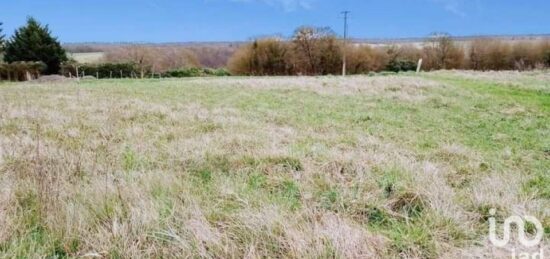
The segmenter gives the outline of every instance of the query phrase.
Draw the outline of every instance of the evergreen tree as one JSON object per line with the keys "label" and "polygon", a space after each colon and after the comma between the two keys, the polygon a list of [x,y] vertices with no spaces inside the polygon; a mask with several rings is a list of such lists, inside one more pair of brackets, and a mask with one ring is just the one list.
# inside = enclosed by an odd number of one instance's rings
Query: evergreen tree
{"label": "evergreen tree", "polygon": [[4,39],[5,35],[2,32],[2,27],[3,23],[1,21],[0,23],[0,53],[3,52],[4,46]]}
{"label": "evergreen tree", "polygon": [[67,56],[65,51],[55,37],[51,36],[51,33],[47,25],[43,26],[37,21],[33,17],[28,18],[26,26],[17,29],[13,36],[6,44],[4,60],[9,63],[19,61],[41,61],[47,66],[44,72],[46,74],[55,74],[59,72],[62,62],[67,61]]}

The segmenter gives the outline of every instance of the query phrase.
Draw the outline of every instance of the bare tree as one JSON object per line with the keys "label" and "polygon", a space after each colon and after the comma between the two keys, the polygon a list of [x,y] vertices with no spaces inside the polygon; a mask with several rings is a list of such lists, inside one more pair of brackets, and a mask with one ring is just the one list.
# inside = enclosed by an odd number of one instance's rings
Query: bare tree
{"label": "bare tree", "polygon": [[108,49],[107,53],[105,57],[106,61],[115,63],[126,62],[135,63],[140,70],[140,76],[143,78],[145,74],[149,71],[156,73],[167,72],[165,71],[176,69],[193,67],[197,67],[201,65],[193,52],[185,48],[176,46],[172,47],[168,46],[156,46],[132,45],[130,46],[126,46]]}
{"label": "bare tree", "polygon": [[[317,28],[315,27],[300,27],[294,33],[292,42],[293,44],[294,57],[295,65],[301,73],[313,75],[318,74],[334,73],[332,68],[323,67],[327,64],[334,61],[340,70],[342,65],[341,56],[341,47],[335,34],[330,28],[326,27]],[[337,55],[338,61],[333,60]]]}
{"label": "bare tree", "polygon": [[288,44],[278,38],[268,38],[264,39],[256,40],[251,44],[247,45],[238,50],[236,54],[231,58],[228,64],[229,68],[234,74],[249,75],[287,75],[292,73],[292,70]]}
{"label": "bare tree", "polygon": [[433,33],[428,39],[428,43],[425,49],[427,60],[432,62],[431,66],[435,69],[453,69],[461,67],[464,59],[464,51],[456,45],[451,36],[447,33]]}

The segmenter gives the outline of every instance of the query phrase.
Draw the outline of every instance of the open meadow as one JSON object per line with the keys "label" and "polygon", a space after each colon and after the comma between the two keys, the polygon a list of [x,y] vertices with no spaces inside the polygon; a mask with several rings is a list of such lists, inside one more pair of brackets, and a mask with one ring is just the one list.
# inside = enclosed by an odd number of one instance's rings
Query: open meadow
{"label": "open meadow", "polygon": [[257,258],[444,258],[509,256],[508,250],[494,248],[488,241],[490,209],[496,209],[498,222],[512,215],[532,215],[541,220],[545,230],[543,245],[550,256],[550,72],[490,72],[442,71],[433,73],[339,77],[249,77],[128,80],[92,80],[49,83],[0,83],[0,257],[98,257],[121,258],[156,257]]}
{"label": "open meadow", "polygon": [[104,59],[105,55],[105,53],[101,52],[91,52],[87,53],[70,53],[68,56],[76,61],[80,63],[86,64],[90,64],[99,63]]}

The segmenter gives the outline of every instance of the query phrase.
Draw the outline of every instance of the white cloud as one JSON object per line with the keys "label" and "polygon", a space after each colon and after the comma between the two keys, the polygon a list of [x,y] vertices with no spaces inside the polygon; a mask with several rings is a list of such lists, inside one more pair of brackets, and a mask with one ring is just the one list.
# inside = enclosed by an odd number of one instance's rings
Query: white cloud
{"label": "white cloud", "polygon": [[454,14],[462,17],[466,17],[467,16],[465,12],[462,9],[465,3],[465,0],[431,0],[437,4],[441,4],[444,8],[446,10]]}
{"label": "white cloud", "polygon": [[289,11],[294,11],[298,9],[310,9],[312,6],[314,0],[232,0],[230,1],[237,2],[256,2],[263,3],[267,4],[271,6],[275,6],[283,8],[286,11],[291,12]]}

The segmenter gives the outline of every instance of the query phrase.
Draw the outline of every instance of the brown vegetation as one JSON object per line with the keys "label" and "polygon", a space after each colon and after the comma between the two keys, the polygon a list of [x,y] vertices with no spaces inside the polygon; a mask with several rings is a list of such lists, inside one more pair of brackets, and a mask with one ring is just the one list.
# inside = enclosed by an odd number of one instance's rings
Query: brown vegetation
{"label": "brown vegetation", "polygon": [[[350,74],[363,74],[388,70],[397,72],[402,71],[414,70],[419,59],[423,59],[423,71],[456,69],[489,70],[529,70],[550,67],[550,41],[525,41],[511,42],[494,39],[477,39],[468,44],[458,45],[449,34],[437,33],[429,37],[422,47],[411,45],[393,45],[381,47],[371,47],[367,45],[355,44],[347,46],[348,70]],[[243,46],[233,55],[228,63],[228,68],[233,74],[242,75],[318,75],[339,74],[342,66],[343,44],[329,28],[300,27],[294,34],[291,40],[287,41],[270,38],[257,40],[252,43]]]}
{"label": "brown vegetation", "polygon": [[384,70],[388,63],[388,54],[385,50],[378,48],[374,48],[364,45],[366,46],[354,46],[348,47],[347,54],[347,61],[348,71],[352,74],[365,74],[371,71],[379,71]]}
{"label": "brown vegetation", "polygon": [[[340,74],[342,64],[343,44],[329,28],[299,27],[291,38],[271,37],[258,39],[249,43],[206,43],[150,45],[83,45],[69,46],[70,50],[95,51],[103,51],[106,56],[103,61],[116,63],[133,62],[139,65],[143,71],[150,71],[156,74],[174,70],[197,67],[218,68],[227,67],[234,75],[317,75]],[[353,74],[366,74],[370,72],[414,70],[419,59],[423,59],[423,70],[428,71],[444,69],[486,70],[530,70],[550,67],[550,41],[541,39],[514,40],[482,38],[467,42],[455,42],[450,35],[443,33],[430,35],[424,43],[416,44],[398,43],[389,45],[375,46],[357,43],[348,44],[346,48],[348,63],[348,73]]]}
{"label": "brown vegetation", "polygon": [[443,33],[441,34],[433,34],[428,40],[426,44],[423,49],[424,53],[425,65],[425,69],[429,70],[450,69],[456,69],[463,68],[464,58],[464,50],[456,45],[452,39],[450,35]]}
{"label": "brown vegetation", "polygon": [[339,73],[342,66],[342,47],[334,32],[328,28],[301,27],[296,30],[292,39],[291,48],[293,52],[294,69],[298,74],[313,75],[318,75],[335,74]]}
{"label": "brown vegetation", "polygon": [[197,58],[199,63],[202,67],[211,68],[222,68],[226,66],[229,59],[236,51],[240,46],[239,44],[216,44],[212,45],[201,45],[185,47],[181,47],[192,52]]}
{"label": "brown vegetation", "polygon": [[17,81],[22,81],[35,79],[40,77],[41,74],[44,70],[46,66],[43,62],[13,62],[8,64],[6,63],[0,63],[0,80]]}
{"label": "brown vegetation", "polygon": [[164,70],[167,65],[172,65],[167,69],[181,69],[181,59],[190,58],[191,64],[197,66],[208,68],[221,68],[226,66],[229,59],[235,52],[240,47],[240,43],[194,43],[192,44],[74,44],[64,45],[64,48],[69,52],[74,54],[95,53],[109,54],[110,56],[106,59],[102,57],[100,61],[118,63],[125,62],[132,59],[128,58],[129,54],[138,50],[142,52],[147,52],[162,56],[160,63],[166,64],[159,69]]}
{"label": "brown vegetation", "polygon": [[129,46],[110,49],[106,52],[105,58],[107,62],[131,62],[138,65],[143,73],[148,70],[159,73],[168,71],[168,70],[173,69],[195,67],[200,66],[198,59],[192,52],[186,49],[175,47],[170,48],[168,47],[155,47],[140,45],[132,45],[134,46]]}
{"label": "brown vegetation", "polygon": [[291,61],[290,60],[291,54],[290,54],[286,43],[279,39],[273,38],[264,39],[258,40],[246,47],[239,49],[229,61],[228,65],[235,74],[248,75],[287,75],[292,73]]}
{"label": "brown vegetation", "polygon": [[253,42],[240,48],[230,60],[228,64],[229,69],[235,74],[248,75],[288,75],[292,74],[307,75],[320,75],[335,74],[339,73],[342,65],[342,47],[339,41],[331,30],[327,28],[302,27],[297,29],[291,41],[285,41],[275,38],[260,39]]}

